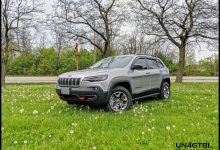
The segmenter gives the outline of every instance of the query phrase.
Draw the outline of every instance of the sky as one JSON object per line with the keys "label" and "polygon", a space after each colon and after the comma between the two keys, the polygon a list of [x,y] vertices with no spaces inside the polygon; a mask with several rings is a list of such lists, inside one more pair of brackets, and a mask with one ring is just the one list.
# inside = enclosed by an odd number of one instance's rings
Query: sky
{"label": "sky", "polygon": [[[218,54],[218,51],[214,51],[206,50],[208,49],[204,46],[200,49],[202,50],[195,50],[195,59],[197,62],[202,59],[208,57],[214,56],[214,54]],[[57,0],[45,0],[45,10],[47,14],[51,14],[53,10],[52,7],[53,4],[56,3]],[[47,41],[51,41],[49,43],[51,44],[53,41],[51,36],[50,31],[45,31],[45,36],[46,34]],[[131,25],[127,25],[127,26],[122,27],[122,32],[129,32],[133,30],[131,30],[132,26]],[[127,0],[121,0],[125,2]],[[86,47],[88,46],[83,46]]]}

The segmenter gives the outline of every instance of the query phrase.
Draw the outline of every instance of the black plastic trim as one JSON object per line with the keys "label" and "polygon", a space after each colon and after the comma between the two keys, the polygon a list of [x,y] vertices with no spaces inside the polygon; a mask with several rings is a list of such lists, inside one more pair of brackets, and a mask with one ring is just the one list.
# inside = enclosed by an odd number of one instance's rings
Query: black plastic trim
{"label": "black plastic trim", "polygon": [[[70,89],[70,95],[65,95],[61,94],[61,90],[58,88],[56,88],[56,93],[60,96],[58,97],[62,100],[73,102],[81,102],[86,104],[97,105],[103,105],[107,103],[107,96],[108,92],[104,92],[99,86],[94,86],[92,87],[81,87],[77,88],[69,87]],[[87,100],[83,100],[83,101],[79,99],[79,95],[80,97],[81,95],[86,96],[95,96],[94,99]]]}
{"label": "black plastic trim", "polygon": [[155,88],[155,89],[146,90],[146,91],[140,93],[134,94],[132,95],[132,99],[135,99],[143,97],[154,94],[160,93],[160,89],[159,88]]}

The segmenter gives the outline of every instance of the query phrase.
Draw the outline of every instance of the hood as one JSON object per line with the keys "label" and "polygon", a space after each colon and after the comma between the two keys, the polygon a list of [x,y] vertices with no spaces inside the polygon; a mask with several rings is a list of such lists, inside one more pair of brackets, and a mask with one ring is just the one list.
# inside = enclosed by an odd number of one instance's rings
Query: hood
{"label": "hood", "polygon": [[113,71],[114,71],[118,70],[117,71],[121,68],[102,68],[100,69],[84,69],[82,70],[69,72],[61,74],[59,77],[65,77],[69,78],[71,77],[82,78],[86,77],[91,76],[101,75],[108,74]]}

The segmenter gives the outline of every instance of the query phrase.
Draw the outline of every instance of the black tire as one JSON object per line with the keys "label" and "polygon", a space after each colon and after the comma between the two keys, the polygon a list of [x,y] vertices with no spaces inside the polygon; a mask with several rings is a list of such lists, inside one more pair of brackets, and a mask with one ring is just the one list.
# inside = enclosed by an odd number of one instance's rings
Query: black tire
{"label": "black tire", "polygon": [[[109,92],[108,97],[107,95],[108,102],[104,107],[105,110],[108,111],[114,112],[118,112],[129,109],[130,108],[134,105],[133,104],[131,93],[125,88],[121,86],[118,86],[116,87]],[[121,107],[117,109],[120,109],[121,108],[123,110],[117,110],[113,109],[116,108],[111,105],[113,105],[112,100],[113,102],[113,98],[115,94],[119,94],[119,96],[121,95],[124,99],[124,100],[121,99],[123,98],[118,98],[118,100],[116,100],[121,102],[116,102],[114,104],[116,105],[116,103],[118,104],[118,107]],[[122,103],[120,105],[123,105],[125,106],[119,106],[119,105],[118,103]],[[122,100],[123,101],[126,103],[127,104],[123,104]]]}
{"label": "black tire", "polygon": [[159,98],[162,99],[169,99],[170,97],[170,87],[169,83],[165,81],[166,82],[163,82],[161,86]]}
{"label": "black tire", "polygon": [[68,102],[67,100],[68,105],[72,105],[76,103],[69,101]]}

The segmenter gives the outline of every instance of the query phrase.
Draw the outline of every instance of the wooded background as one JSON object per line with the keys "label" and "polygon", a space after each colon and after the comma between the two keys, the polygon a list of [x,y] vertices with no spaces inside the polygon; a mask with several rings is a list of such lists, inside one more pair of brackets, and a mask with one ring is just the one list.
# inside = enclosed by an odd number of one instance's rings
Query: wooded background
{"label": "wooded background", "polygon": [[[79,43],[79,65],[80,69],[86,68],[102,58],[115,55],[141,53],[160,57],[166,64],[169,68],[172,75],[177,75],[176,82],[182,82],[182,75],[218,75],[218,57],[217,55],[195,62],[195,53],[199,50],[205,50],[218,51],[218,2],[210,0],[185,0],[181,1],[175,0],[131,0],[127,1],[119,0],[109,0],[105,1],[97,0],[58,0],[54,3],[52,12],[48,13],[43,9],[45,5],[42,0],[1,0],[2,19],[1,22],[1,40],[2,44],[1,51],[2,74],[1,75],[2,86],[4,86],[5,75],[56,75],[68,71],[76,70],[75,59],[75,44]],[[49,42],[46,37],[47,32],[43,29],[49,29],[51,35],[49,35],[53,42],[48,46]],[[130,26],[131,32],[124,32],[125,26]],[[31,34],[34,30],[37,34]],[[36,39],[40,39],[37,44]]]}

